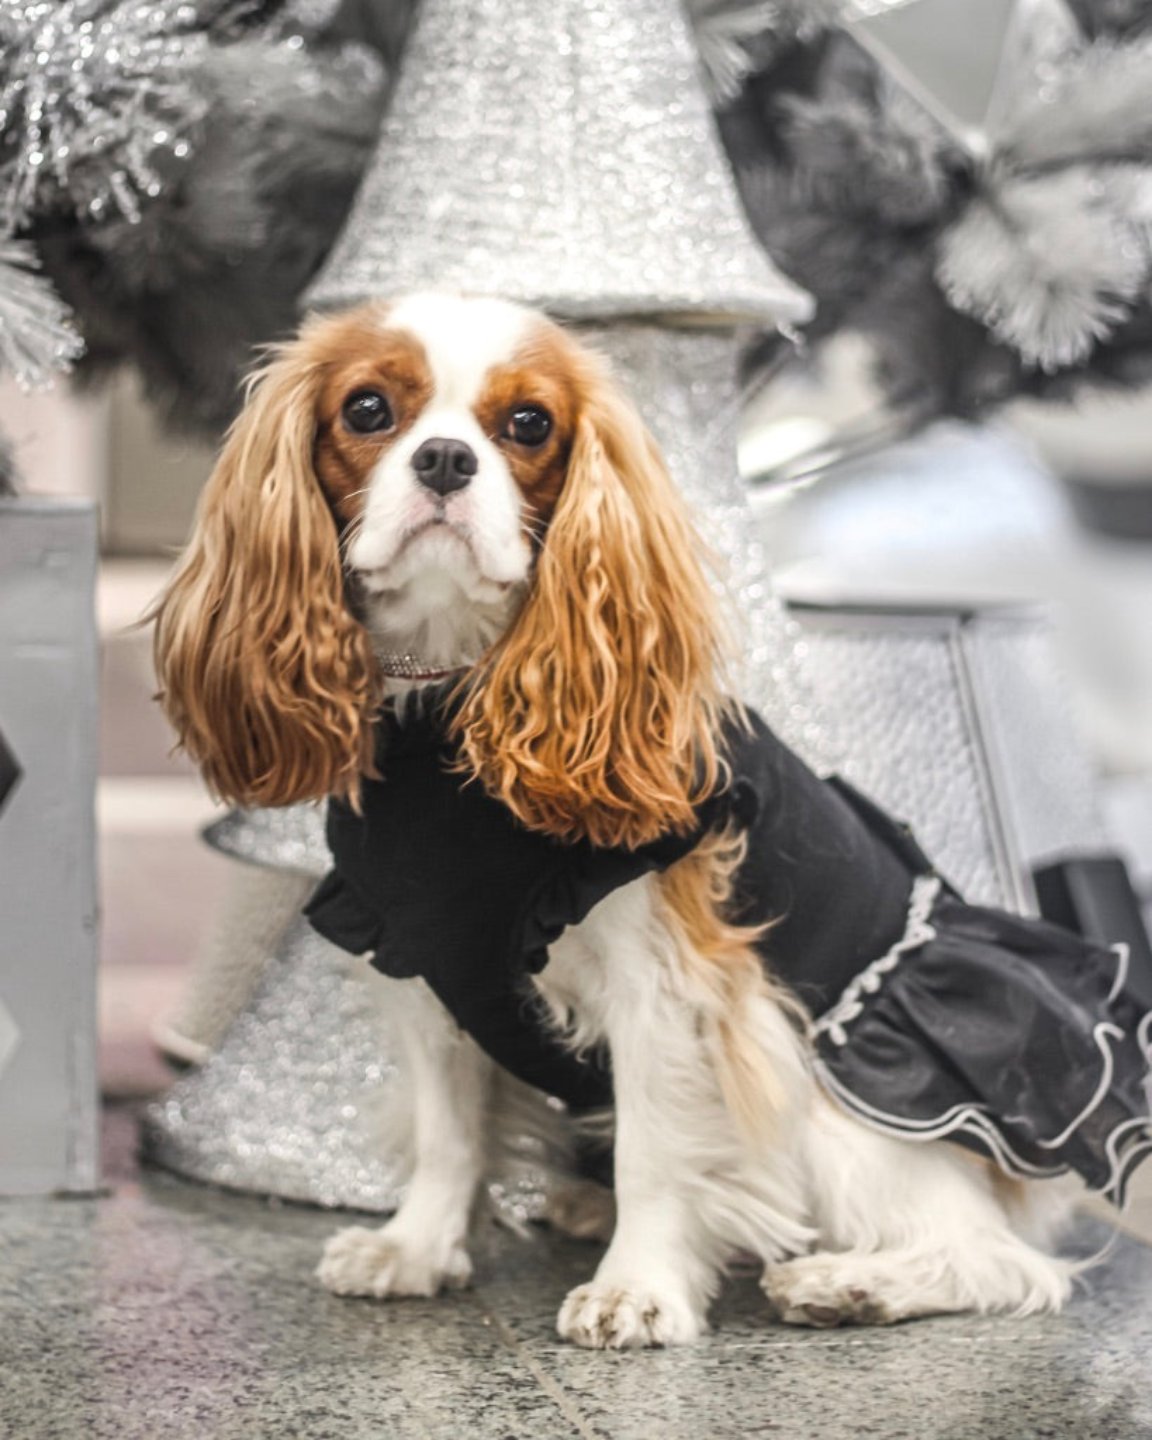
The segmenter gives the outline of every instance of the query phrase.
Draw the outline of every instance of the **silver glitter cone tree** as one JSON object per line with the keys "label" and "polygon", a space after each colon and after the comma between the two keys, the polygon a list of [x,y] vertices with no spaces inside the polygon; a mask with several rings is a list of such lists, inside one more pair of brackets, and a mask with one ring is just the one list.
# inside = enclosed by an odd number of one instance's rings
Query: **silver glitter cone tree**
{"label": "silver glitter cone tree", "polygon": [[743,215],[699,78],[696,52],[678,0],[473,0],[425,0],[376,154],[342,236],[308,299],[325,308],[424,287],[492,294],[545,308],[559,317],[588,319],[687,318],[718,323],[800,321],[811,313],[808,296],[775,271],[753,238]]}
{"label": "silver glitter cone tree", "polygon": [[[322,806],[303,805],[274,810],[237,810],[207,828],[204,840],[237,863],[225,901],[205,930],[189,987],[177,1012],[156,1030],[157,1043],[175,1058],[199,1065],[144,1114],[143,1150],[154,1161],[189,1177],[231,1188],[326,1206],[385,1212],[398,1206],[411,1167],[408,1146],[410,1103],[386,1006],[386,989],[374,981],[365,963],[322,940],[300,914],[300,906],[330,865]],[[500,1158],[487,1186],[492,1210],[513,1226],[544,1217],[551,1180],[565,1160],[549,1150],[532,1118],[534,1106],[521,1100],[507,1108],[496,1150]]]}
{"label": "silver glitter cone tree", "polygon": [[[824,739],[801,675],[794,631],[771,592],[736,466],[737,360],[748,329],[805,320],[809,298],[773,268],[746,224],[699,79],[695,49],[677,0],[435,0],[424,1],[375,157],[341,238],[307,300],[312,307],[334,308],[423,288],[490,294],[531,304],[579,325],[612,360],[666,453],[673,474],[697,509],[713,547],[726,561],[726,588],[744,631],[744,693],[792,743],[815,759]],[[387,1204],[394,1160],[363,1134],[367,1054],[347,1036],[368,1033],[358,1017],[373,1011],[371,973],[295,928],[212,1060],[149,1116],[152,1154],[177,1169],[248,1189],[360,1206]],[[387,1038],[377,1028],[378,1067],[387,1064]],[[383,1167],[366,1185],[361,1166]]]}

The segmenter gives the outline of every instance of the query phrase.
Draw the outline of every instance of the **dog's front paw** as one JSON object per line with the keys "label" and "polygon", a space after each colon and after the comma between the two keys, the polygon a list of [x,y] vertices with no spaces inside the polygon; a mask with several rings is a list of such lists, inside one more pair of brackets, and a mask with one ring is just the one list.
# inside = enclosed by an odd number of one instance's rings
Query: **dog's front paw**
{"label": "dog's front paw", "polygon": [[430,1297],[445,1288],[462,1288],[468,1285],[472,1272],[471,1260],[461,1244],[441,1246],[418,1243],[386,1227],[376,1230],[363,1227],[350,1227],[339,1232],[328,1241],[316,1273],[322,1284],[336,1294],[382,1298],[413,1296]]}
{"label": "dog's front paw", "polygon": [[844,1324],[888,1324],[904,1317],[887,1303],[871,1279],[848,1259],[835,1255],[816,1254],[769,1266],[763,1273],[761,1286],[780,1319],[786,1323],[829,1329]]}
{"label": "dog's front paw", "polygon": [[661,1292],[642,1283],[622,1283],[595,1280],[571,1291],[562,1305],[556,1324],[561,1337],[585,1348],[617,1349],[686,1344],[698,1338],[704,1328],[703,1319],[685,1298],[672,1292]]}

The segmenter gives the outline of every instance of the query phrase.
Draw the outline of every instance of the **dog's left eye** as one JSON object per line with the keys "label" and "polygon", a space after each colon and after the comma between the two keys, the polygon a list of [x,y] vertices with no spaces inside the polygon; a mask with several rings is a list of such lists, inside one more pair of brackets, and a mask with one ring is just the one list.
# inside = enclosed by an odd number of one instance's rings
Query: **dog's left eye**
{"label": "dog's left eye", "polygon": [[543,444],[551,433],[553,422],[548,412],[539,406],[524,405],[516,408],[511,414],[503,433],[504,437],[529,447],[537,447]]}
{"label": "dog's left eye", "polygon": [[394,423],[393,413],[387,398],[376,390],[362,390],[353,393],[344,402],[342,409],[343,419],[348,428],[358,433],[374,433],[391,428]]}

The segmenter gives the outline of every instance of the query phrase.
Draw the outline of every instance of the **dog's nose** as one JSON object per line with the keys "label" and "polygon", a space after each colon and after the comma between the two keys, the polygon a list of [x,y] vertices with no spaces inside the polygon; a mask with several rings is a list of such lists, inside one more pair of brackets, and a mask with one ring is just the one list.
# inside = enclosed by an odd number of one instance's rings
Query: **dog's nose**
{"label": "dog's nose", "polygon": [[478,461],[475,453],[467,443],[457,439],[439,437],[429,439],[422,443],[412,456],[411,465],[420,483],[442,496],[465,487],[478,470]]}

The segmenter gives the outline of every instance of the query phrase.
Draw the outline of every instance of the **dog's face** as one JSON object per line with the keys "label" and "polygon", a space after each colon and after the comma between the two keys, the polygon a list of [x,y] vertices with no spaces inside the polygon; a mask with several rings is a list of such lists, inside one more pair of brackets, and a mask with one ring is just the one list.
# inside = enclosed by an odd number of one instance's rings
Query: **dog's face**
{"label": "dog's face", "polygon": [[190,547],[157,610],[156,660],[166,712],[217,793],[243,804],[282,804],[337,793],[355,796],[372,759],[372,719],[385,689],[380,654],[401,648],[467,671],[453,733],[464,765],[525,823],[561,836],[632,845],[693,821],[692,804],[715,780],[718,700],[713,606],[690,522],[649,433],[598,358],[543,316],[505,302],[421,294],[309,322],[256,376],[203,497]]}
{"label": "dog's face", "polygon": [[540,316],[503,301],[422,295],[328,322],[307,337],[318,373],[315,401],[315,466],[317,478],[344,534],[343,557],[379,627],[397,636],[412,634],[439,609],[498,604],[506,596],[509,617],[526,581],[565,484],[585,380],[579,353],[563,332]]}

